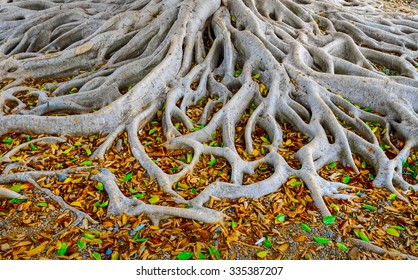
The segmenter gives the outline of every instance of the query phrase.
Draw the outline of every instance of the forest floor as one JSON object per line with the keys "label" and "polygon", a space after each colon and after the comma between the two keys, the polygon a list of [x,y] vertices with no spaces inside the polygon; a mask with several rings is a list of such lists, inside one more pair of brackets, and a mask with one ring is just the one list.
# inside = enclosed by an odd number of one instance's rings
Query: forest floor
{"label": "forest floor", "polygon": [[[316,259],[392,259],[390,255],[380,255],[363,250],[352,244],[351,238],[361,239],[392,251],[418,256],[418,193],[411,191],[405,194],[410,203],[399,200],[396,195],[373,186],[374,170],[358,156],[354,155],[359,174],[335,161],[319,171],[320,175],[328,180],[347,183],[353,188],[344,191],[357,197],[352,201],[324,198],[333,216],[323,218],[313,204],[310,192],[298,178],[291,178],[274,193],[259,199],[242,198],[237,200],[213,198],[204,206],[224,212],[228,217],[224,224],[204,224],[191,220],[179,218],[169,218],[154,226],[147,217],[107,216],[108,198],[102,184],[89,178],[103,166],[112,171],[118,180],[119,187],[126,196],[133,196],[147,203],[178,207],[137,162],[131,153],[126,134],[121,133],[107,153],[103,162],[89,157],[104,140],[103,135],[92,135],[88,137],[68,137],[64,144],[48,144],[41,141],[30,145],[11,157],[12,161],[37,170],[56,170],[84,166],[89,170],[70,175],[39,179],[38,184],[63,198],[67,204],[88,214],[99,223],[94,225],[85,220],[81,225],[70,227],[76,216],[70,211],[61,209],[59,205],[31,184],[20,184],[2,185],[26,196],[25,200],[14,199],[0,201],[0,259],[184,259]],[[230,167],[225,159],[202,156],[193,173],[184,177],[172,187],[186,199],[193,198],[208,185],[216,180],[229,181]],[[168,151],[162,146],[165,140],[161,130],[161,110],[156,118],[145,127],[139,137],[149,156],[167,173],[179,172],[179,162],[189,162],[193,154],[184,150]],[[242,133],[248,118],[255,108],[249,107],[237,127],[236,147],[243,159],[252,160],[262,157],[269,152],[262,146],[269,138],[258,126],[253,134],[254,154],[246,155]],[[297,150],[307,143],[308,139],[289,125],[282,123],[284,139],[279,152],[293,168],[300,164],[293,156]],[[0,138],[0,158],[14,147],[45,135],[8,134]],[[418,178],[418,151],[412,151],[411,155],[404,164],[403,177],[411,183],[416,185]],[[268,178],[273,170],[268,166],[259,166],[254,175],[244,177],[244,185]],[[397,1],[384,1],[386,8],[407,12],[417,8],[417,2]],[[187,110],[187,116],[197,122],[209,97]],[[28,109],[35,105],[38,100],[21,91],[19,98],[24,101]],[[42,89],[47,82],[58,82],[53,80],[27,81],[28,86]],[[213,146],[222,145],[221,134],[216,132],[207,144]],[[384,130],[376,123],[368,124],[380,140]],[[397,152],[382,143],[387,156],[392,159]],[[374,66],[388,75],[397,75],[383,65]],[[191,133],[178,122],[177,127],[184,134]],[[400,149],[404,141],[392,138]],[[79,89],[75,88],[68,94],[76,94]],[[0,173],[4,171],[3,163],[0,167]]]}

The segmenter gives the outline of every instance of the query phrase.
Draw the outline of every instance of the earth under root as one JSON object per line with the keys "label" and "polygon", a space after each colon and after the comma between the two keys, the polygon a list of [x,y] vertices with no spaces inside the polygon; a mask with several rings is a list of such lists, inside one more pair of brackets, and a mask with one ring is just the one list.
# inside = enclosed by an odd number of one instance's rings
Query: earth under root
{"label": "earth under root", "polygon": [[[347,243],[378,254],[415,259],[418,179],[416,157],[418,142],[418,16],[386,12],[374,2],[361,3],[346,1],[258,1],[150,0],[101,3],[54,1],[22,1],[0,4],[0,134],[3,138],[0,183],[0,196],[18,204],[31,199],[24,191],[30,188],[54,202],[58,208],[72,212],[75,216],[66,227],[100,221],[105,217],[146,215],[154,225],[179,217],[209,224],[230,221],[232,213],[214,207],[215,201],[239,201],[243,198],[257,201],[281,192],[290,181],[292,187],[303,187],[309,194],[303,199],[290,195],[290,201],[302,207],[291,211],[319,211],[326,222],[337,217],[339,234],[347,236],[347,228],[361,240],[346,238]],[[335,215],[340,211],[331,200],[354,203],[371,189],[381,189],[406,207],[409,221],[402,220],[401,225],[381,225],[390,235],[395,236],[406,230],[408,245],[393,251],[386,245],[365,234],[364,226]],[[94,184],[100,195],[90,192],[90,202],[86,207],[76,200],[71,186],[61,191],[53,185],[78,184],[71,176],[80,176],[87,186]],[[280,210],[271,203],[276,216],[271,222],[283,223]],[[234,237],[226,243],[243,242]],[[375,211],[376,207],[366,204],[369,211]],[[341,171],[329,174],[338,165]],[[27,187],[12,187],[19,182]],[[298,142],[288,135],[298,135]],[[125,164],[112,167],[119,160]],[[256,219],[266,224],[266,217]],[[364,179],[352,180],[354,175]]]}

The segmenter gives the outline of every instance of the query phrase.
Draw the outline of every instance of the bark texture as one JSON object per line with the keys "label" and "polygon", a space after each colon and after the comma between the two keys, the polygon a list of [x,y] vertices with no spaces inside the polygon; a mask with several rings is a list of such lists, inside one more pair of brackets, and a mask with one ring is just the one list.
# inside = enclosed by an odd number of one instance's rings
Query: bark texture
{"label": "bark texture", "polygon": [[[11,132],[46,134],[44,141],[64,141],[61,136],[89,135],[103,133],[109,137],[93,155],[102,159],[118,134],[126,130],[133,156],[177,203],[192,206],[183,208],[150,205],[122,194],[112,173],[104,167],[92,178],[103,183],[109,198],[109,213],[136,215],[144,212],[156,223],[167,217],[178,216],[210,223],[221,221],[225,215],[203,206],[211,196],[236,199],[242,197],[257,198],[275,191],[292,176],[301,178],[312,194],[316,206],[324,216],[330,215],[323,196],[350,199],[350,195],[339,193],[349,185],[325,180],[316,171],[336,160],[357,171],[352,154],[358,154],[377,171],[373,184],[407,199],[402,193],[418,186],[409,184],[402,176],[402,165],[412,150],[418,147],[418,16],[384,13],[375,1],[267,0],[162,0],[38,1],[0,1],[0,81],[11,81],[0,94],[0,136]],[[167,150],[185,149],[193,152],[193,158],[175,174],[166,174],[150,159],[137,135],[164,105],[163,127]],[[193,169],[202,154],[224,157],[231,167],[231,183],[214,182],[192,200],[185,200],[173,190],[173,184]],[[253,104],[256,108],[248,120],[243,135],[247,154],[253,153],[252,133],[257,125],[265,130],[269,140],[265,145],[266,155],[259,160],[247,161],[240,157],[235,146],[236,126],[244,112]],[[292,168],[277,151],[283,144],[282,123],[289,123],[309,139],[309,143],[300,149],[295,156],[301,163],[301,168]],[[15,93],[30,89],[19,85],[25,80],[69,76],[74,79],[31,91],[39,100],[34,108],[26,110]],[[40,176],[57,176],[58,171],[15,170],[13,165],[0,175],[0,183],[23,181],[35,183]],[[267,163],[275,170],[270,178],[250,185],[243,185],[243,175],[253,173],[258,166]],[[385,129],[384,143],[398,152],[394,158],[387,158],[368,122],[376,122]],[[186,113],[187,108],[197,104],[202,97],[218,97],[207,103],[198,124],[192,123]],[[223,147],[204,145],[219,127],[222,134]],[[188,129],[201,128],[187,134],[181,134],[174,122],[182,122]],[[395,147],[391,141],[391,133],[405,142],[402,148]],[[377,69],[375,65],[384,65],[398,75],[390,76]],[[0,196],[15,197],[10,191],[0,188]],[[81,88],[77,94],[67,94],[74,87]],[[11,164],[6,159],[11,155],[3,155],[2,164]],[[222,104],[221,110],[212,113],[217,104]],[[52,116],[65,111],[67,116]],[[96,68],[94,72],[79,71]]]}

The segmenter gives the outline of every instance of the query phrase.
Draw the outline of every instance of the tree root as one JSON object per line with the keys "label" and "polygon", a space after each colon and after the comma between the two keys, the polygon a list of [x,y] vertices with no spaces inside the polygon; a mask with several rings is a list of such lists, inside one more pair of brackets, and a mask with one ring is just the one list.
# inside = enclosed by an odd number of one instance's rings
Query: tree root
{"label": "tree root", "polygon": [[[102,182],[109,197],[108,214],[148,215],[155,224],[169,217],[182,217],[208,223],[225,221],[225,214],[204,206],[212,197],[236,199],[243,197],[258,198],[276,191],[292,176],[300,178],[311,193],[315,207],[325,216],[332,215],[323,197],[352,199],[353,195],[341,191],[355,186],[327,180],[320,176],[320,170],[332,162],[340,162],[344,167],[360,172],[353,155],[358,155],[377,172],[372,185],[385,189],[407,203],[412,203],[406,193],[411,189],[418,190],[418,184],[402,177],[403,165],[410,155],[410,150],[418,148],[418,22],[416,17],[389,14],[362,1],[350,6],[335,2],[274,0],[264,1],[147,0],[134,1],[121,5],[113,1],[90,1],[58,3],[40,0],[0,4],[0,88],[0,137],[9,133],[47,134],[42,137],[11,148],[0,159],[1,164],[9,163],[13,155],[35,142],[61,143],[68,136],[106,135],[106,139],[91,156],[105,161],[111,146],[122,132],[126,132],[133,157],[174,201],[191,208],[152,205],[123,195],[116,183],[116,177],[105,167],[91,178]],[[195,169],[202,156],[223,157],[231,168],[228,182],[215,181],[191,199],[185,199],[172,186]],[[194,155],[180,165],[177,173],[167,174],[152,159],[137,135],[157,116],[161,116],[163,148],[167,150],[187,150]],[[76,213],[76,225],[84,219],[93,220],[36,183],[36,177],[56,175],[58,171],[35,171],[11,173],[17,167],[11,163],[0,176],[0,182],[27,181],[42,191],[64,208]],[[310,141],[292,155],[300,162],[299,168],[292,167],[278,151],[285,145],[282,123],[288,123]],[[269,165],[273,171],[269,177],[259,182],[243,186],[244,176],[254,173],[261,164]],[[72,80],[49,83],[41,90],[19,85],[29,79],[55,79],[72,76]],[[246,154],[253,155],[261,146],[266,153],[256,160],[242,159],[235,140],[243,136]],[[352,243],[379,254],[394,253],[354,239]],[[33,108],[26,110],[25,97],[19,97],[24,90],[39,100]],[[191,108],[204,103],[198,120],[190,117]],[[12,198],[17,196],[2,187],[0,197]],[[219,129],[221,142],[218,146],[210,145]],[[256,131],[264,131],[262,146],[257,141]],[[245,121],[243,131],[238,131],[237,124]],[[398,254],[403,258],[413,258],[409,255]],[[383,149],[389,147],[392,155]]]}

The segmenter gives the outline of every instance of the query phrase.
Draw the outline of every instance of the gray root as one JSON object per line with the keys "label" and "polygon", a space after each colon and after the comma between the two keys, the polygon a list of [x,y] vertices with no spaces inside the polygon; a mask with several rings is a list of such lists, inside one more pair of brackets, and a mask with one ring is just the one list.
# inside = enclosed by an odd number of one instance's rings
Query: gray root
{"label": "gray root", "polygon": [[[418,20],[416,16],[388,14],[363,1],[349,7],[340,1],[240,0],[164,0],[94,1],[68,2],[39,0],[0,4],[0,82],[9,82],[0,94],[0,136],[11,132],[77,136],[104,133],[108,138],[93,155],[102,159],[119,133],[126,131],[133,155],[165,192],[172,195],[176,202],[189,204],[193,208],[172,208],[146,204],[134,198],[125,197],[118,188],[114,177],[106,168],[92,178],[103,182],[110,199],[109,213],[136,215],[144,212],[156,223],[165,218],[176,216],[212,223],[222,221],[225,215],[204,206],[211,196],[236,199],[241,197],[258,198],[275,191],[291,176],[300,177],[311,192],[316,206],[324,216],[331,215],[324,201],[323,196],[347,199],[353,198],[338,191],[350,187],[342,183],[326,181],[317,171],[334,160],[357,171],[352,154],[358,154],[377,171],[374,186],[385,188],[407,202],[402,192],[418,188],[402,178],[402,163],[418,145]],[[167,149],[186,149],[194,152],[193,159],[176,174],[166,174],[149,158],[137,135],[162,107],[164,101],[163,126]],[[215,182],[191,200],[185,200],[172,189],[172,184],[194,169],[201,155],[224,157],[232,168],[231,183]],[[258,106],[246,124],[244,135],[246,152],[253,153],[252,133],[258,125],[269,135],[268,155],[251,163],[240,158],[235,146],[236,126],[243,114],[253,104]],[[311,141],[294,155],[301,163],[301,169],[293,169],[278,152],[283,142],[283,134],[280,124],[289,123]],[[176,129],[174,122],[181,122],[190,130],[196,126],[187,116],[186,109],[197,104],[202,97],[213,98],[206,104],[199,122],[204,128],[185,135]],[[385,142],[399,153],[390,160],[380,148],[378,140],[366,122],[377,122],[386,129]],[[274,170],[272,176],[260,182],[243,186],[243,174],[252,174],[259,164],[269,164]],[[75,76],[69,81],[47,85],[46,90],[37,90],[18,86],[23,80]],[[15,93],[31,90],[31,95],[39,97],[37,105],[29,111]],[[204,146],[218,127],[222,132],[223,147]],[[18,180],[37,171],[28,171],[21,174],[1,174],[0,181]],[[391,131],[406,144],[398,150],[391,141]],[[387,76],[376,65],[385,65],[399,76]],[[257,74],[269,92],[260,92],[259,86],[252,77]],[[4,155],[2,165],[21,148],[23,144]],[[0,196],[10,197],[10,192],[0,188]],[[200,83],[194,91],[190,85],[197,79]],[[212,111],[219,103],[223,106],[215,115]],[[74,87],[80,88],[76,94],[66,94]],[[339,122],[344,122],[359,133],[354,133]],[[376,113],[361,110],[366,107],[373,108]],[[62,141],[54,136],[43,140]],[[236,75],[236,64],[243,70]],[[333,144],[328,140],[327,133],[334,139]],[[66,116],[54,116],[64,111]]]}

